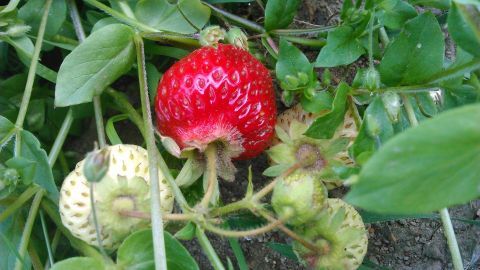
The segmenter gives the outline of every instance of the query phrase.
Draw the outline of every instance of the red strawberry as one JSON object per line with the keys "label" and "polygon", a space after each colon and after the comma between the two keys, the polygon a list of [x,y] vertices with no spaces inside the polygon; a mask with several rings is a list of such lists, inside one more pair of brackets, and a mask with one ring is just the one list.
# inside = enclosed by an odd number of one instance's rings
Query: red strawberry
{"label": "red strawberry", "polygon": [[274,91],[269,71],[256,59],[248,52],[232,45],[218,44],[217,47],[204,47],[196,50],[172,66],[163,76],[158,86],[155,106],[158,129],[163,136],[171,137],[183,149],[194,148],[204,151],[209,143],[216,142],[223,142],[223,156],[230,159],[247,159],[256,156],[267,147],[274,134],[276,110]]}

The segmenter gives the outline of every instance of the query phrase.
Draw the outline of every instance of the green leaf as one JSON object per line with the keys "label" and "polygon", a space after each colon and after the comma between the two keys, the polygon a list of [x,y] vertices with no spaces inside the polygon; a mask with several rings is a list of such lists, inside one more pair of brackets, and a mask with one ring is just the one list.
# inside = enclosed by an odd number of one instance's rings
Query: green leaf
{"label": "green leaf", "polygon": [[14,169],[18,172],[22,181],[24,185],[28,185],[27,186],[31,184],[35,175],[36,167],[36,162],[19,156],[20,157],[14,157],[6,161],[5,163],[9,168],[13,168]]}
{"label": "green leaf", "polygon": [[377,13],[379,21],[387,27],[393,29],[401,29],[407,20],[417,16],[416,10],[413,6],[406,2],[401,0],[383,0],[378,6],[380,10]]}
{"label": "green leaf", "polygon": [[[141,270],[154,269],[154,262],[153,249],[152,232],[150,229],[138,231],[126,238],[119,248],[117,254],[117,262],[122,268]],[[164,232],[164,236],[168,270],[198,270],[199,268],[196,262],[188,252],[184,246],[170,234],[168,232]]]}
{"label": "green leaf", "polygon": [[160,31],[169,31],[184,34],[189,34],[197,32],[208,22],[210,15],[210,9],[206,6],[202,4],[200,0],[179,0],[177,4],[171,4],[166,0],[139,0],[135,8],[135,16],[139,21]]}
{"label": "green leaf", "polygon": [[370,211],[381,213],[400,214],[409,214],[426,213],[459,204],[465,203],[480,196],[480,185],[478,177],[480,173],[480,146],[479,142],[480,134],[480,123],[477,118],[480,113],[480,104],[466,106],[443,113],[432,119],[421,122],[419,126],[408,130],[398,135],[385,144],[365,165],[360,173],[358,181],[347,195],[346,200],[355,205]]}
{"label": "green leaf", "polygon": [[[30,256],[25,256],[23,260],[19,255],[17,250],[21,240],[22,236],[22,229],[24,224],[23,215],[12,215],[8,218],[0,223],[0,258],[2,258],[0,261],[0,269],[14,269],[17,258],[20,258],[20,260],[25,262],[23,269],[30,269]],[[0,212],[4,211],[6,207],[0,206]]]}
{"label": "green leaf", "polygon": [[264,170],[262,174],[269,177],[276,177],[280,175],[291,167],[291,163],[286,163],[288,164],[280,164],[274,165]]}
{"label": "green leaf", "polygon": [[15,125],[6,118],[0,115],[0,153],[2,149],[5,146],[13,136],[15,133],[16,129]]}
{"label": "green leaf", "polygon": [[382,82],[389,86],[394,85],[409,85],[422,83],[436,73],[442,70],[444,59],[444,52],[445,46],[444,41],[444,37],[439,24],[434,15],[429,11],[407,22],[403,31],[399,35],[387,48],[384,56],[379,67]]}
{"label": "green leaf", "polygon": [[59,197],[59,193],[54,181],[53,175],[49,165],[47,155],[44,149],[41,148],[41,145],[37,138],[31,133],[25,130],[21,130],[20,134],[21,138],[20,155],[24,158],[36,163],[35,173],[33,178],[33,182],[44,188],[47,192],[47,196],[54,202],[58,202]]}
{"label": "green leaf", "polygon": [[153,103],[156,95],[157,89],[160,79],[162,75],[153,64],[149,63],[146,63],[147,82],[149,93],[150,102]]}
{"label": "green leaf", "polygon": [[129,118],[127,114],[119,114],[121,115],[116,115],[108,119],[105,127],[105,131],[108,138],[111,144],[111,145],[122,144],[122,142],[115,128],[114,123],[116,122],[125,120]]}
{"label": "green leaf", "polygon": [[409,215],[405,215],[381,214],[360,210],[359,212],[362,218],[363,222],[367,224],[374,223],[378,223],[382,222],[400,220],[411,219],[415,219],[428,218],[426,219],[438,218],[438,215],[432,214],[425,214]]}
{"label": "green leaf", "polygon": [[[386,112],[384,104],[380,96],[377,96],[368,106],[364,114],[363,121],[358,134],[351,149],[353,155],[357,162],[362,165],[363,161],[360,154],[364,154],[364,159],[369,157],[381,144],[385,142],[394,135],[394,130],[390,119],[387,112]],[[372,134],[370,130],[375,129],[371,126],[375,126],[379,130],[378,134]]]}
{"label": "green leaf", "polygon": [[[30,66],[32,56],[34,50],[34,46],[31,40],[26,36],[16,38],[5,38],[5,41],[15,48],[18,56],[21,61],[26,67]],[[45,79],[49,81],[54,83],[56,80],[56,76],[57,76],[56,72],[40,63],[37,64],[36,74]]]}
{"label": "green leaf", "polygon": [[225,3],[243,3],[252,2],[255,0],[207,0],[205,1],[212,4]]}
{"label": "green leaf", "polygon": [[298,261],[298,259],[291,245],[280,243],[272,242],[270,242],[266,244],[268,247],[282,255],[292,260],[297,261]]}
{"label": "green leaf", "polygon": [[45,123],[45,116],[46,108],[45,99],[34,99],[30,101],[27,114],[26,121],[27,126],[29,131],[35,132],[39,131],[43,126]]}
{"label": "green leaf", "polygon": [[114,24],[118,24],[119,22],[116,18],[112,17],[107,17],[99,20],[94,24],[91,30],[91,34],[92,33],[99,30],[100,29],[108,25]]}
{"label": "green leaf", "polygon": [[347,98],[350,88],[346,83],[342,82],[337,88],[335,97],[333,102],[332,109],[329,113],[321,116],[315,120],[305,133],[306,136],[313,138],[322,139],[326,139],[331,138],[334,134],[337,128],[343,121],[346,109],[346,104]]}
{"label": "green leaf", "polygon": [[356,60],[362,55],[366,52],[361,43],[354,34],[354,29],[348,25],[344,25],[336,28],[336,29],[329,32],[327,39],[327,45],[323,48],[317,58],[315,64],[316,67],[333,67],[337,66],[350,64]]}
{"label": "green leaf", "polygon": [[423,6],[432,7],[445,10],[449,9],[451,2],[451,0],[410,0],[411,4],[415,5],[419,5]]}
{"label": "green leaf", "polygon": [[[19,9],[18,16],[21,19],[27,24],[32,27],[30,33],[36,35],[38,31],[40,23],[42,17],[45,4],[45,0],[29,0]],[[53,1],[49,11],[45,32],[45,36],[48,37],[54,36],[60,29],[64,22],[66,18],[66,1]]]}
{"label": "green leaf", "polygon": [[266,30],[268,31],[276,29],[285,28],[289,26],[292,22],[294,18],[300,3],[300,0],[269,0],[266,5],[265,10],[265,20],[264,25]]}
{"label": "green leaf", "polygon": [[94,95],[100,95],[105,88],[130,69],[133,63],[135,56],[135,52],[133,40],[135,33],[130,27],[122,24],[111,24],[100,29],[93,33],[82,43],[71,52],[64,60],[59,70],[55,92],[55,105],[61,107],[74,105],[92,101]]}
{"label": "green leaf", "polygon": [[280,44],[278,58],[276,65],[276,76],[280,81],[284,81],[287,75],[293,76],[297,76],[298,73],[301,72],[308,74],[312,72],[313,68],[306,56],[297,48],[283,38],[280,38]]}
{"label": "green leaf", "polygon": [[52,266],[51,270],[81,270],[85,269],[96,270],[101,270],[105,269],[105,266],[103,262],[94,258],[88,257],[74,257],[56,263]]}
{"label": "green leaf", "polygon": [[195,236],[196,227],[194,223],[190,222],[188,222],[183,228],[176,232],[174,236],[176,239],[183,240],[192,240]]}
{"label": "green leaf", "polygon": [[448,21],[448,28],[449,32],[454,40],[461,48],[470,53],[480,58],[480,10],[476,9],[473,5],[469,5],[460,3],[460,1],[453,1],[449,12]]}
{"label": "green leaf", "polygon": [[317,113],[322,112],[327,110],[331,110],[333,101],[331,94],[327,91],[316,92],[315,95],[310,99],[309,99],[303,95],[301,97],[300,102],[302,106],[302,107],[305,111],[313,113]]}

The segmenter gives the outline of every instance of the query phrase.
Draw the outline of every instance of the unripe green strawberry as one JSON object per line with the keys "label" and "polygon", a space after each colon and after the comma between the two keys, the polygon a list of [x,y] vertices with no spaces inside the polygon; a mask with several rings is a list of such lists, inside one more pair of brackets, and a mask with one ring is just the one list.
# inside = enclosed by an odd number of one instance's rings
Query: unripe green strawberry
{"label": "unripe green strawberry", "polygon": [[[320,114],[315,114],[304,111],[299,103],[297,105],[282,113],[277,119],[276,136],[272,147],[267,152],[274,165],[281,165],[286,169],[298,163],[323,180],[329,189],[334,188],[341,185],[338,178],[332,169],[335,166],[345,165],[350,166],[354,163],[348,154],[347,149],[352,144],[358,133],[351,113],[348,110],[345,116],[343,125],[338,128],[332,139],[314,139],[303,135],[308,128]],[[310,158],[314,158],[310,164],[307,163]]]}
{"label": "unripe green strawberry", "polygon": [[275,211],[281,220],[285,220],[289,224],[294,225],[300,225],[312,219],[320,212],[327,197],[327,190],[323,183],[320,180],[316,179],[310,174],[302,170],[296,170],[296,171],[285,177],[279,179],[273,191],[271,203]]}
{"label": "unripe green strawberry", "polygon": [[[94,195],[96,211],[103,245],[108,249],[114,249],[120,244],[122,240],[132,232],[150,224],[148,220],[124,216],[119,212],[128,211],[150,212],[150,189],[147,150],[135,145],[115,145],[106,147],[109,154],[109,163],[108,170],[104,178],[94,186]],[[90,200],[90,184],[85,177],[83,171],[85,159],[77,163],[75,170],[65,178],[61,189],[59,206],[62,222],[75,237],[79,238],[92,245],[98,244],[94,225]],[[172,211],[174,198],[170,187],[159,170],[161,207],[166,214]]]}
{"label": "unripe green strawberry", "polygon": [[293,247],[295,252],[300,259],[302,261],[313,269],[322,270],[355,270],[360,266],[367,251],[368,243],[368,235],[363,222],[358,212],[352,206],[339,199],[333,198],[327,200],[323,211],[318,215],[316,219],[309,224],[306,223],[301,233],[304,238],[316,245],[321,250],[318,254],[305,247],[298,242],[294,242]]}

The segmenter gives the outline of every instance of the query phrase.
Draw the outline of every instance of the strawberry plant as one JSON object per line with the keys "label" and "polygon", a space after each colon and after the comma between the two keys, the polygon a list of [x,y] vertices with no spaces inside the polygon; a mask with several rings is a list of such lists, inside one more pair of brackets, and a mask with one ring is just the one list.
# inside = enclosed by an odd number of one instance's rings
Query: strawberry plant
{"label": "strawberry plant", "polygon": [[[475,202],[480,196],[480,2],[476,0],[343,0],[322,23],[301,20],[304,12],[319,17],[310,9],[303,8],[311,1],[289,0],[83,0],[9,0],[0,3],[0,269],[265,269],[249,260],[258,255],[249,248],[251,237],[275,234],[282,243],[270,242],[261,246],[290,260],[287,266],[271,263],[267,269],[386,269],[370,260],[368,239],[374,229],[372,223],[422,218],[441,220],[451,260],[442,267],[460,269],[479,267],[476,251],[469,254],[456,237],[452,219],[479,227],[479,221],[450,215],[448,208]],[[227,196],[231,188],[242,189],[241,196]],[[221,242],[228,242],[230,251],[226,253]]]}

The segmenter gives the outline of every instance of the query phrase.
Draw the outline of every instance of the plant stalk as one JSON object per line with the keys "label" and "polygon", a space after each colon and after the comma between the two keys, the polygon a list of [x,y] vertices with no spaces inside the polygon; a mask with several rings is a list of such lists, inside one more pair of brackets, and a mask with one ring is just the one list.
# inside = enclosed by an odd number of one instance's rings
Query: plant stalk
{"label": "plant stalk", "polygon": [[[455,270],[463,270],[463,263],[460,252],[451,220],[447,208],[444,208],[439,211],[443,226],[448,245],[452,258],[453,265]],[[402,94],[401,96],[410,122],[413,128],[414,127],[418,126],[418,121],[410,101],[406,95]]]}
{"label": "plant stalk", "polygon": [[214,192],[218,185],[217,172],[216,173],[217,153],[216,154],[217,148],[215,143],[212,143],[207,146],[205,153],[207,162],[207,168],[205,173],[207,174],[208,184],[207,189],[204,196],[199,204],[205,209],[207,209],[212,197]]}
{"label": "plant stalk", "polygon": [[35,194],[41,189],[38,185],[33,185],[28,188],[12,203],[1,213],[0,214],[0,222],[2,222],[18,209],[23,206],[25,202],[29,200]]}
{"label": "plant stalk", "polygon": [[45,220],[44,214],[42,210],[40,210],[40,216],[41,220],[42,230],[44,237],[46,245],[47,252],[50,265],[52,265],[54,264],[54,260],[52,250],[50,244],[50,240],[48,234],[47,226]]}
{"label": "plant stalk", "polygon": [[[291,238],[297,241],[309,249],[316,252],[321,252],[319,248],[314,244],[307,240],[303,238],[282,224],[281,224],[277,227],[281,230]],[[277,220],[276,219],[265,211],[259,211],[260,215],[266,219],[270,222],[274,222]]]}
{"label": "plant stalk", "polygon": [[206,254],[214,269],[217,270],[225,270],[225,268],[222,263],[220,259],[216,253],[213,247],[209,241],[203,229],[197,226],[195,231],[196,237],[203,250]]}
{"label": "plant stalk", "polygon": [[455,270],[463,270],[464,268],[462,259],[457,241],[452,223],[450,217],[449,213],[447,208],[444,208],[439,211],[443,226],[444,230],[445,237],[447,238],[447,242],[451,253],[453,265]]}
{"label": "plant stalk", "polygon": [[105,250],[103,246],[100,228],[98,222],[97,214],[96,210],[94,189],[95,184],[94,182],[90,182],[89,192],[90,194],[90,201],[92,213],[93,221],[95,229],[97,240],[98,245],[101,253],[105,258],[109,258],[109,257]]}
{"label": "plant stalk", "polygon": [[214,226],[207,223],[203,224],[202,227],[216,234],[228,237],[232,237],[236,238],[254,236],[268,232],[282,225],[282,221],[278,220],[275,220],[270,223],[264,226],[255,229],[242,231],[237,231],[227,230],[220,228]]}
{"label": "plant stalk", "polygon": [[17,131],[15,141],[15,156],[19,156],[21,151],[21,140],[20,131],[23,125],[32,93],[35,76],[41,50],[46,27],[47,23],[49,10],[53,0],[47,0],[44,5],[44,9],[39,28],[37,39],[35,42],[34,50],[31,61],[27,77],[27,80],[19,111],[16,121]]}
{"label": "plant stalk", "polygon": [[48,162],[51,169],[54,165],[56,161],[64,143],[70,129],[73,122],[73,112],[71,108],[70,107],[66,115],[60,129],[50,150],[48,157]]}
{"label": "plant stalk", "polygon": [[23,261],[19,259],[24,257],[27,249],[31,234],[34,222],[41,202],[45,192],[42,188],[36,192],[36,193],[31,206],[24,228],[19,246],[18,252],[21,258],[17,258],[15,265],[15,270],[22,270]]}
{"label": "plant stalk", "polygon": [[163,222],[160,202],[159,177],[157,162],[157,148],[155,143],[154,130],[150,108],[148,87],[146,74],[145,63],[144,46],[143,39],[138,35],[135,36],[135,41],[137,56],[138,73],[142,108],[145,131],[149,165],[149,172],[151,185],[151,206],[152,230],[154,246],[155,268],[157,270],[167,270],[165,248],[164,241]]}

